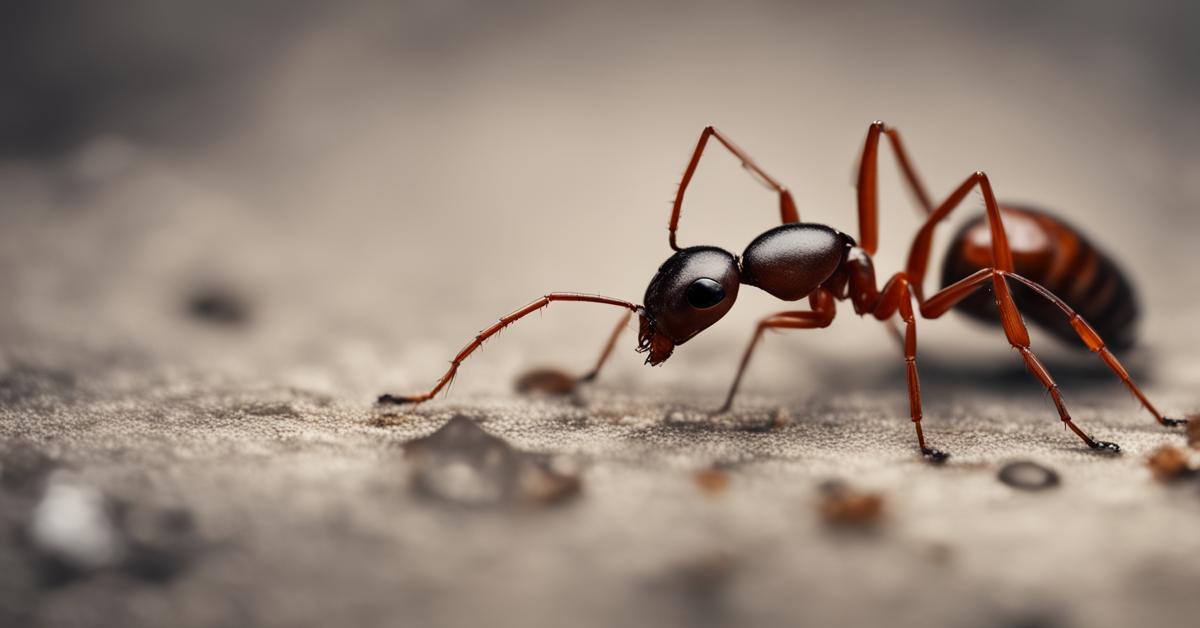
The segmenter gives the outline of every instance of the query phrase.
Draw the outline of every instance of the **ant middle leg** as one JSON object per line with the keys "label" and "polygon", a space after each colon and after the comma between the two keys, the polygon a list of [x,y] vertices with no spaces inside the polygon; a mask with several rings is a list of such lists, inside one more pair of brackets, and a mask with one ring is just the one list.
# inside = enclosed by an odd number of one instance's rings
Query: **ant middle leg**
{"label": "ant middle leg", "polygon": [[739,365],[738,370],[724,403],[718,410],[718,415],[729,411],[751,358],[764,332],[768,329],[810,329],[827,327],[836,316],[836,307],[832,294],[824,289],[819,289],[809,296],[811,311],[785,311],[768,316],[759,321]]}
{"label": "ant middle leg", "polygon": [[920,452],[927,460],[936,464],[943,463],[949,456],[947,452],[927,446],[922,426],[923,413],[918,372],[916,362],[917,341],[916,330],[916,320],[913,309],[910,285],[904,273],[898,273],[886,283],[870,313],[879,321],[890,321],[897,312],[905,325],[903,342],[911,419],[914,425]]}

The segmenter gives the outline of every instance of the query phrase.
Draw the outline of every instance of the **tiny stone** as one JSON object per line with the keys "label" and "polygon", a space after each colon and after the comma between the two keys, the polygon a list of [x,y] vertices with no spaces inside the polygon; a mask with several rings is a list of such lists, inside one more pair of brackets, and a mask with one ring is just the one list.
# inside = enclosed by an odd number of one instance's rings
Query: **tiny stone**
{"label": "tiny stone", "polygon": [[1153,452],[1147,460],[1146,464],[1156,479],[1163,482],[1167,482],[1178,479],[1191,473],[1186,454],[1182,449],[1169,445],[1164,445]]}
{"label": "tiny stone", "polygon": [[236,326],[246,323],[250,316],[249,307],[243,299],[226,290],[218,289],[208,289],[196,292],[188,298],[186,309],[188,314],[195,319],[222,326]]}
{"label": "tiny stone", "polygon": [[1031,461],[1015,461],[1005,465],[998,473],[998,480],[1011,487],[1028,491],[1041,491],[1057,486],[1060,481],[1058,474],[1052,469]]}
{"label": "tiny stone", "polygon": [[542,394],[556,396],[568,395],[575,390],[578,378],[559,369],[549,368],[541,368],[528,371],[518,377],[514,384],[515,391],[524,394]]}
{"label": "tiny stone", "polygon": [[477,423],[464,415],[456,415],[431,435],[405,443],[404,450],[413,463],[412,488],[418,494],[444,502],[473,507],[524,505],[542,505],[556,503],[579,493],[581,482],[578,472],[561,460],[545,455],[521,451],[479,427]]}
{"label": "tiny stone", "polygon": [[51,477],[42,498],[33,509],[28,534],[35,549],[63,575],[84,573],[115,565],[123,558],[125,549],[123,537],[114,523],[109,503],[100,492],[90,487]]}
{"label": "tiny stone", "polygon": [[847,527],[868,527],[878,523],[882,519],[884,507],[884,498],[880,493],[860,491],[840,481],[830,481],[821,484],[817,489],[823,494],[818,509],[819,515],[826,524]]}
{"label": "tiny stone", "polygon": [[715,496],[725,491],[728,486],[730,479],[728,473],[720,469],[712,468],[708,468],[697,471],[694,476],[694,480],[701,490],[707,494]]}
{"label": "tiny stone", "polygon": [[1196,449],[1200,449],[1200,415],[1189,415],[1186,431],[1187,442],[1189,446]]}

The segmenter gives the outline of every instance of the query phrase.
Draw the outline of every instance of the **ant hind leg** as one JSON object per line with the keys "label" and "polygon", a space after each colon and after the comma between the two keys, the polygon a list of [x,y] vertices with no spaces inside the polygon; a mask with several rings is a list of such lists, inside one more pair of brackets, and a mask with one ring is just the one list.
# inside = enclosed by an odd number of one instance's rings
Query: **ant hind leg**
{"label": "ant hind leg", "polygon": [[1050,394],[1063,423],[1092,449],[1110,453],[1120,453],[1120,446],[1115,443],[1097,440],[1084,432],[1075,424],[1067,409],[1059,388],[1047,370],[1032,352],[1027,329],[1017,309],[1005,277],[1006,273],[999,271],[992,271],[992,285],[1002,324],[1009,341],[1020,353],[1031,373],[1040,380]]}

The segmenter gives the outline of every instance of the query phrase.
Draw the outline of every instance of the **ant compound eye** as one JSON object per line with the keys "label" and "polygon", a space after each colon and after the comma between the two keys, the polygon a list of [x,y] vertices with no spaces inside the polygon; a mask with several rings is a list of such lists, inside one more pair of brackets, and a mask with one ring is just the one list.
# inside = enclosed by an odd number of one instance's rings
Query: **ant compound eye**
{"label": "ant compound eye", "polygon": [[686,297],[689,304],[696,309],[709,309],[721,303],[725,297],[725,290],[719,282],[709,278],[700,278],[691,283],[686,290]]}

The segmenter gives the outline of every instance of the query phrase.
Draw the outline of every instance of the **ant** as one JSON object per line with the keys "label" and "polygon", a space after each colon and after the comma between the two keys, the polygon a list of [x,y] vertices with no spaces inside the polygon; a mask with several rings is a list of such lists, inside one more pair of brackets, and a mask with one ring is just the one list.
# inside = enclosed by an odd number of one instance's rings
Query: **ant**
{"label": "ant", "polygon": [[[455,356],[448,370],[428,392],[409,396],[382,395],[378,403],[418,403],[431,399],[452,380],[462,362],[487,339],[519,319],[560,300],[614,305],[628,310],[608,340],[595,367],[580,379],[588,382],[597,376],[633,313],[640,318],[638,351],[646,353],[646,364],[659,366],[676,348],[720,320],[731,309],[742,285],[754,286],[786,302],[808,299],[808,309],[777,312],[758,321],[720,413],[728,411],[756,347],[765,330],[825,328],[835,319],[837,302],[849,300],[856,314],[887,322],[898,313],[904,325],[902,344],[906,366],[910,413],[921,455],[938,464],[949,454],[928,446],[922,428],[922,408],[917,365],[917,315],[934,320],[954,308],[998,321],[1008,340],[1049,393],[1064,424],[1091,449],[1118,454],[1118,444],[1095,439],[1075,424],[1051,375],[1031,350],[1030,339],[1021,311],[1028,310],[1033,321],[1061,338],[1078,337],[1129,389],[1161,426],[1181,426],[1188,420],[1166,418],[1150,403],[1082,312],[1117,339],[1118,348],[1133,342],[1129,331],[1137,310],[1129,283],[1113,263],[1075,229],[1039,210],[998,205],[988,176],[979,170],[969,175],[942,203],[934,205],[911,164],[897,130],[878,121],[871,123],[860,159],[857,186],[859,240],[826,225],[801,222],[792,194],[724,135],[711,126],[704,128],[679,185],[669,221],[669,244],[675,253],[661,265],[647,287],[643,305],[604,296],[570,293],[549,293],[484,329]],[[676,236],[684,197],[709,139],[716,139],[779,198],[781,224],[755,237],[740,257],[714,246],[679,247]],[[912,241],[905,268],[878,287],[872,257],[878,246],[878,154],[882,136],[887,137],[906,183],[928,216]],[[923,287],[928,268],[933,231],[978,185],[987,211],[960,231],[945,262],[942,289],[927,297]],[[1061,298],[1043,284],[1054,285],[1069,298]]]}

